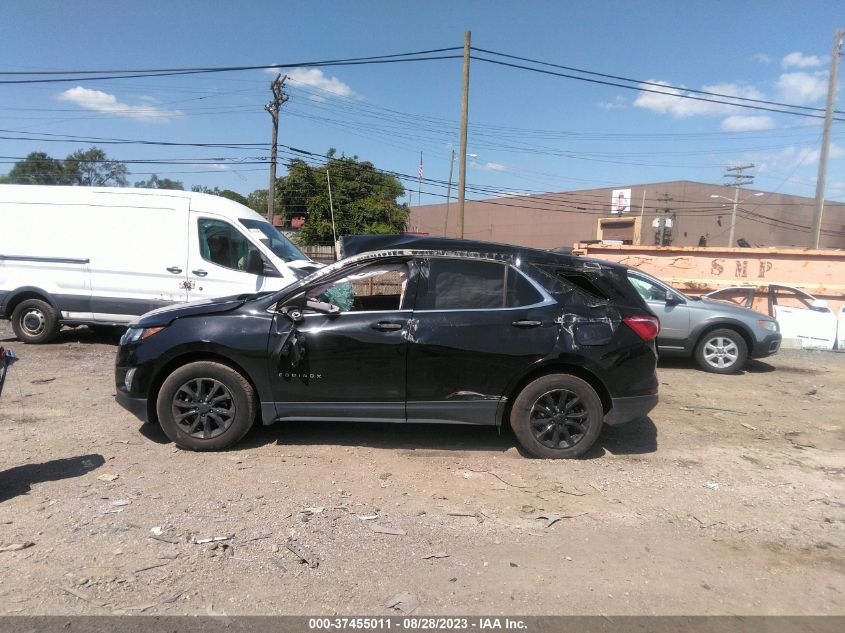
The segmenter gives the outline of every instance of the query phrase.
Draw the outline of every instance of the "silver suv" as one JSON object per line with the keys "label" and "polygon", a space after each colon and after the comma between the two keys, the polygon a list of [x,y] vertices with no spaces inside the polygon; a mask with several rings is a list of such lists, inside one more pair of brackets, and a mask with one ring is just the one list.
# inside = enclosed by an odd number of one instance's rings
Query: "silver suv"
{"label": "silver suv", "polygon": [[761,358],[777,353],[782,337],[776,320],[768,315],[745,308],[699,297],[689,297],[665,283],[636,269],[628,269],[628,275],[631,282],[660,321],[660,328],[657,340],[658,353],[665,356],[692,356],[705,371],[723,374],[735,373],[741,370],[749,358]]}

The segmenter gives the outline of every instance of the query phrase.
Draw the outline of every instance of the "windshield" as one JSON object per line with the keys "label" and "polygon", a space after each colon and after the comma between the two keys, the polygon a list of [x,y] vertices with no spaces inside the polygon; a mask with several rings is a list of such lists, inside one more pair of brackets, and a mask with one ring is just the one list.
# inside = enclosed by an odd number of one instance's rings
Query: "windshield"
{"label": "windshield", "polygon": [[267,221],[248,219],[240,219],[240,223],[246,227],[253,236],[258,239],[274,253],[278,257],[287,262],[298,260],[310,260],[296,246]]}

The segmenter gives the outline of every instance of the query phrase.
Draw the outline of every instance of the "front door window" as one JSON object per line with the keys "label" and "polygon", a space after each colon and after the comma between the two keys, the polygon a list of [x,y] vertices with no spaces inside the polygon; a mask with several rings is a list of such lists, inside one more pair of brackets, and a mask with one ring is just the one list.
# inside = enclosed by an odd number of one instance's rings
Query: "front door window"
{"label": "front door window", "polygon": [[198,220],[200,251],[201,256],[204,260],[222,267],[245,272],[249,253],[258,250],[256,246],[230,224],[224,221],[213,219],[203,218]]}

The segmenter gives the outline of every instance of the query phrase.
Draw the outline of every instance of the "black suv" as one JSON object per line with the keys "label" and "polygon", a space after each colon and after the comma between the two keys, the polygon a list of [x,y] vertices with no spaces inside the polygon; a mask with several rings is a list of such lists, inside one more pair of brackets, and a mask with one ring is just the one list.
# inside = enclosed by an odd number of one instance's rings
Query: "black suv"
{"label": "black suv", "polygon": [[231,297],[157,310],[133,322],[121,341],[115,369],[118,402],[143,420],[156,420],[178,446],[194,450],[218,450],[239,442],[259,416],[265,425],[280,420],[308,420],[497,425],[509,422],[525,451],[546,458],[578,457],[587,451],[597,438],[603,423],[618,424],[642,417],[657,404],[655,339],[660,325],[628,279],[625,266],[514,246],[465,241],[403,238],[394,248],[355,255],[322,269],[278,292]]}

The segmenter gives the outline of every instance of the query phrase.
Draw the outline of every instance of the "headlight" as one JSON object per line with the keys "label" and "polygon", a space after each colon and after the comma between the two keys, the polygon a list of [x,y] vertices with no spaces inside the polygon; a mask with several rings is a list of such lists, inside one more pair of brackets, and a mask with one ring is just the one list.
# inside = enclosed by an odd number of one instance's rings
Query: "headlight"
{"label": "headlight", "polygon": [[778,326],[776,321],[764,320],[759,320],[758,325],[763,329],[774,332],[778,330]]}
{"label": "headlight", "polygon": [[128,328],[120,340],[120,344],[121,346],[136,342],[150,337],[165,328],[163,327],[154,327],[152,328]]}

